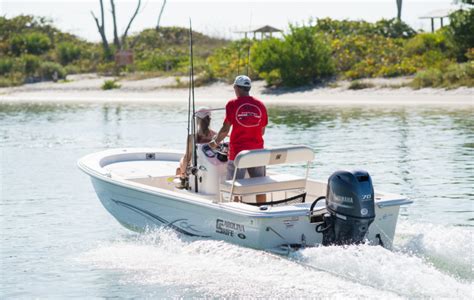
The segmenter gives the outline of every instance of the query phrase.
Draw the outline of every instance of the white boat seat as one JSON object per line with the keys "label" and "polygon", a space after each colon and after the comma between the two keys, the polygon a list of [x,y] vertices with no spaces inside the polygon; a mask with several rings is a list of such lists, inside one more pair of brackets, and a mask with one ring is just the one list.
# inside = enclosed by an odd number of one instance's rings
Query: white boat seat
{"label": "white boat seat", "polygon": [[267,149],[248,150],[242,151],[235,157],[234,164],[237,168],[247,168],[280,164],[285,164],[303,162],[308,162],[313,160],[315,155],[313,150],[306,146],[292,146],[290,147],[286,147]]}
{"label": "white boat seat", "polygon": [[[261,194],[270,192],[279,191],[301,189],[305,189],[306,185],[306,178],[288,174],[279,174],[277,175],[272,175],[259,177],[239,179],[235,180],[232,194],[235,195]],[[232,180],[226,180],[220,187],[221,192],[230,192],[232,187]]]}

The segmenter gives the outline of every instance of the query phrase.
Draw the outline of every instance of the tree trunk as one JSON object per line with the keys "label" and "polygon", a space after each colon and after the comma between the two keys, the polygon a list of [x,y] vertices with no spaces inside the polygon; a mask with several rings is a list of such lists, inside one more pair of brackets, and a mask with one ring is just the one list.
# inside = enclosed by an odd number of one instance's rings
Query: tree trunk
{"label": "tree trunk", "polygon": [[116,16],[116,12],[114,0],[110,0],[111,8],[111,12],[113,20],[113,27],[114,39],[113,41],[116,48],[116,49],[120,49],[121,48],[120,41],[118,37],[117,28]]}
{"label": "tree trunk", "polygon": [[99,32],[102,40],[102,44],[104,52],[104,56],[106,59],[110,59],[111,55],[111,53],[109,45],[106,37],[105,30],[105,26],[104,11],[103,2],[104,1],[100,0],[101,14],[101,20],[100,24],[98,19],[92,11],[91,12]]}
{"label": "tree trunk", "polygon": [[398,21],[401,21],[402,4],[402,0],[398,0],[396,1],[397,3],[397,17]]}
{"label": "tree trunk", "polygon": [[162,15],[163,12],[166,4],[166,0],[163,0],[163,2],[158,18],[156,27],[156,31],[158,31],[160,26],[160,23]]}

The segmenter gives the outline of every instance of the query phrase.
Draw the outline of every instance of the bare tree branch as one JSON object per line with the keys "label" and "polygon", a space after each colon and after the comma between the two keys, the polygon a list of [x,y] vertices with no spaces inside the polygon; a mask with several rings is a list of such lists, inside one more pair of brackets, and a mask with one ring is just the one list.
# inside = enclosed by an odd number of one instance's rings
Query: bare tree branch
{"label": "bare tree branch", "polygon": [[120,44],[120,40],[119,40],[117,31],[116,12],[114,0],[110,0],[111,8],[111,12],[113,20],[113,28],[114,38],[113,42],[117,49],[119,49],[121,48]]}
{"label": "bare tree branch", "polygon": [[166,0],[163,0],[163,3],[159,14],[157,23],[156,27],[156,31],[158,31],[160,26],[160,23],[162,15],[163,12],[166,4]]}
{"label": "bare tree branch", "polygon": [[138,14],[141,4],[141,0],[138,0],[137,8],[136,9],[127,26],[122,36],[122,44],[123,46],[126,42],[126,38],[131,25],[135,18]]}
{"label": "bare tree branch", "polygon": [[110,48],[106,37],[105,30],[105,25],[104,16],[103,5],[102,0],[100,0],[101,8],[101,24],[100,24],[98,19],[95,15],[93,11],[91,11],[92,16],[96,24],[98,30],[100,34],[102,40],[102,44],[104,51],[105,56],[108,57],[110,53]]}
{"label": "bare tree branch", "polygon": [[92,15],[98,28],[100,29],[101,27],[98,20],[93,11],[91,11],[91,15]]}

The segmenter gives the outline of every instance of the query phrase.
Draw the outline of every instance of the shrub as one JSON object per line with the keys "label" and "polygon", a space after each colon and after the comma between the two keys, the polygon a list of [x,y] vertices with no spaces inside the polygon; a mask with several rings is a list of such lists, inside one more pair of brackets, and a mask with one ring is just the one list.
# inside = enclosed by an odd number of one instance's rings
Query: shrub
{"label": "shrub", "polygon": [[253,52],[252,46],[254,41],[242,39],[244,40],[235,41],[224,47],[217,49],[212,55],[207,58],[207,63],[211,77],[216,78],[223,79],[227,81],[232,81],[238,74],[246,73],[248,67],[248,75],[251,77],[255,77],[254,73],[253,64],[248,65],[248,53],[250,48],[251,57],[258,55]]}
{"label": "shrub", "polygon": [[0,75],[4,75],[10,72],[13,68],[13,60],[9,58],[0,58]]}
{"label": "shrub", "polygon": [[362,21],[337,21],[329,19],[319,19],[315,29],[331,37],[331,46],[333,50],[333,56],[337,72],[343,74],[345,78],[355,79],[373,77],[390,77],[410,75],[427,68],[442,68],[452,63],[453,51],[453,44],[446,34],[446,29],[439,30],[435,33],[424,33],[416,35],[415,31],[405,24],[396,20],[382,20],[375,23],[370,23]]}
{"label": "shrub", "polygon": [[369,88],[373,88],[375,85],[372,83],[355,80],[356,81],[352,81],[349,86],[348,89],[355,90],[359,90]]}
{"label": "shrub", "polygon": [[462,86],[474,87],[474,65],[468,62],[459,64],[455,63],[447,66],[440,69],[429,69],[425,71],[421,71],[417,73],[411,84],[411,86],[415,88],[434,87],[454,88]]}
{"label": "shrub", "polygon": [[40,58],[34,55],[26,54],[21,57],[21,62],[23,63],[24,69],[25,74],[31,76],[35,75],[39,69],[41,64],[41,62]]}
{"label": "shrub", "polygon": [[102,75],[111,75],[115,73],[116,73],[115,70],[116,69],[115,62],[105,62],[99,64],[96,69],[97,72]]}
{"label": "shrub", "polygon": [[455,12],[450,15],[450,23],[448,27],[448,32],[454,43],[457,49],[457,57],[459,61],[465,61],[466,59],[465,55],[469,48],[474,48],[474,9],[469,9],[467,10],[459,10]]}
{"label": "shrub", "polygon": [[389,20],[383,19],[375,23],[374,28],[375,32],[385,37],[392,38],[410,38],[416,35],[416,31],[404,22],[394,18]]}
{"label": "shrub", "polygon": [[148,53],[137,63],[138,70],[143,71],[168,71],[172,70],[177,69],[181,62],[186,62],[190,59],[187,55],[178,51],[172,51],[172,50],[167,53],[159,52],[159,51]]}
{"label": "shrub", "polygon": [[381,71],[382,69],[387,70],[392,66],[400,63],[403,51],[404,40],[388,38],[378,35],[373,36],[353,35],[340,38],[336,38],[332,40],[333,55],[335,59],[336,67],[338,71],[343,73],[347,77],[354,79],[366,77],[383,76],[386,71]]}
{"label": "shrub", "polygon": [[333,37],[342,38],[351,35],[360,35],[369,36],[378,35],[390,38],[409,38],[415,35],[416,33],[409,25],[396,19],[387,20],[383,19],[375,23],[370,23],[365,21],[333,20],[329,18],[324,18],[322,19],[317,19],[316,30],[328,34]]}
{"label": "shrub", "polygon": [[78,67],[74,65],[68,65],[64,67],[64,69],[67,75],[72,74],[76,74],[80,73],[80,71],[79,67]]}
{"label": "shrub", "polygon": [[[98,64],[96,61],[89,59],[80,59],[76,61],[75,61],[73,66],[76,67],[77,67],[78,72],[76,73],[91,72],[95,72],[98,68]],[[68,67],[67,65],[66,68]]]}
{"label": "shrub", "polygon": [[428,68],[440,68],[452,63],[449,53],[450,45],[444,34],[440,33],[434,34],[421,34],[409,40],[396,38],[387,38],[380,35],[368,36],[354,35],[341,38],[334,38],[331,42],[337,70],[342,73],[345,77],[352,79],[356,79],[372,77],[393,77],[413,74],[420,70]]}
{"label": "shrub", "polygon": [[420,88],[436,86],[440,85],[442,81],[442,72],[438,69],[434,69],[432,68],[427,70],[418,72],[415,77],[411,85],[415,88]]}
{"label": "shrub", "polygon": [[474,64],[470,63],[464,63],[460,64],[452,64],[447,67],[443,73],[443,82],[442,86],[448,88],[453,88],[463,86],[474,87]]}
{"label": "shrub", "polygon": [[42,54],[48,51],[51,47],[51,42],[49,38],[46,34],[35,32],[28,34],[25,35],[25,43],[26,51],[31,54],[38,55]]}
{"label": "shrub", "polygon": [[20,72],[11,72],[13,73],[9,73],[8,76],[0,76],[0,87],[4,87],[15,86],[20,85],[24,83],[25,79],[24,75]]}
{"label": "shrub", "polygon": [[[197,87],[205,85],[211,83],[215,81],[214,78],[210,72],[211,71],[205,70],[196,75],[195,78],[194,85]],[[178,86],[178,81],[177,84]]]}
{"label": "shrub", "polygon": [[57,75],[57,79],[64,79],[66,75],[66,71],[65,70],[60,64],[53,62],[43,62],[40,67],[40,76],[41,76],[43,80],[53,80],[54,78],[54,74],[56,73]]}
{"label": "shrub", "polygon": [[290,86],[295,86],[313,83],[334,73],[334,67],[331,55],[331,49],[328,43],[310,27],[293,28],[291,30],[291,34],[286,36],[283,45],[284,45],[281,58],[280,73],[282,78],[283,84]]}
{"label": "shrub", "polygon": [[58,58],[61,64],[66,65],[78,59],[81,55],[81,49],[77,46],[72,43],[68,42],[61,42],[57,47],[57,52]]}
{"label": "shrub", "polygon": [[22,34],[13,36],[10,41],[10,48],[12,53],[17,56],[21,55],[23,53],[38,55],[42,54],[48,51],[51,47],[51,42],[48,36],[45,34],[37,32],[31,32],[33,33]]}
{"label": "shrub", "polygon": [[280,57],[283,47],[284,49],[283,41],[275,38],[264,40],[254,45],[251,50],[252,55],[251,58],[252,62],[251,64],[258,74],[258,76],[264,79],[268,85],[280,85],[282,82],[280,68],[279,69],[281,57]]}
{"label": "shrub", "polygon": [[331,48],[325,39],[320,35],[315,32],[314,27],[303,26],[298,28],[292,26],[290,34],[286,35],[283,41],[275,39],[261,42],[254,47],[252,64],[260,76],[265,79],[270,84],[281,81],[281,84],[288,86],[299,86],[314,83],[334,73],[334,66],[331,55]]}
{"label": "shrub", "polygon": [[424,53],[424,54],[420,56],[422,64],[422,67],[427,68],[442,68],[452,63],[447,57],[445,57],[447,56],[440,51],[433,50],[431,50]]}
{"label": "shrub", "polygon": [[427,51],[434,50],[444,51],[448,48],[447,41],[445,36],[441,31],[436,33],[421,33],[417,35],[411,39],[405,44],[404,49],[406,55],[410,56],[417,55],[421,55]]}
{"label": "shrub", "polygon": [[404,63],[408,60],[403,60],[402,63],[384,66],[383,66],[379,69],[375,75],[377,77],[395,77],[399,76],[410,75],[416,73],[417,69],[417,68],[410,63]]}
{"label": "shrub", "polygon": [[474,48],[471,48],[467,50],[465,55],[469,62],[470,61],[474,61]]}
{"label": "shrub", "polygon": [[10,50],[14,55],[18,56],[25,52],[25,41],[22,35],[14,35],[10,40]]}
{"label": "shrub", "polygon": [[[332,40],[333,49],[333,53],[338,71],[343,73],[346,78],[355,79],[370,77],[385,76],[390,77],[407,74],[408,69],[404,66],[400,65],[400,61],[403,51],[403,40],[387,38],[382,36],[374,36],[370,37],[357,35],[358,36],[349,36],[339,39]],[[416,71],[417,70],[409,71],[408,73]]]}
{"label": "shrub", "polygon": [[118,84],[116,80],[105,80],[102,86],[100,87],[104,90],[118,89],[122,86]]}

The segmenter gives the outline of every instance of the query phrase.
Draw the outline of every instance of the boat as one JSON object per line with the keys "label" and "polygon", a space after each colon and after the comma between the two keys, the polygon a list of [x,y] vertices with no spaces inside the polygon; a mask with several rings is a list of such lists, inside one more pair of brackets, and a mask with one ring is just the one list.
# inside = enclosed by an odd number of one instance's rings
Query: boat
{"label": "boat", "polygon": [[[87,155],[78,161],[79,168],[90,176],[94,188],[102,204],[115,219],[127,228],[139,232],[161,228],[171,228],[185,235],[226,241],[244,246],[283,254],[304,247],[316,246],[357,244],[366,242],[388,248],[392,248],[400,206],[412,203],[409,199],[399,195],[374,191],[371,177],[367,171],[336,171],[325,181],[310,179],[310,166],[315,156],[314,150],[307,146],[292,146],[242,151],[234,158],[235,172],[231,181],[226,178],[227,155],[228,145],[224,142],[216,151],[207,144],[198,144],[193,138],[192,165],[187,169],[188,181],[184,186],[176,186],[175,173],[184,152],[150,148],[111,149]],[[196,117],[194,93],[192,30],[190,20],[190,83],[188,109],[188,136],[196,138]],[[267,174],[261,177],[236,179],[237,169],[268,166]],[[272,172],[271,167],[287,164],[306,164],[305,176],[288,172]],[[262,199],[265,194],[265,202],[256,202]]]}
{"label": "boat", "polygon": [[[175,182],[175,173],[183,152],[148,148],[111,149],[87,155],[78,161],[78,167],[90,177],[98,197],[108,212],[121,224],[131,230],[141,232],[156,228],[171,228],[183,234],[196,237],[226,241],[248,247],[282,253],[305,247],[324,245],[341,245],[357,243],[367,243],[392,248],[400,206],[412,203],[409,199],[400,195],[374,191],[371,177],[366,171],[336,171],[326,182],[310,179],[310,165],[315,156],[314,151],[308,146],[292,146],[239,152],[234,161],[237,169],[264,165],[269,168],[265,177],[226,180],[226,154],[212,149],[206,144],[196,144],[196,165],[191,171],[188,189],[178,188]],[[306,166],[306,176],[301,176],[302,170],[296,175],[285,172],[271,172],[272,166],[302,164]],[[266,194],[266,203],[256,203],[256,195]]]}

